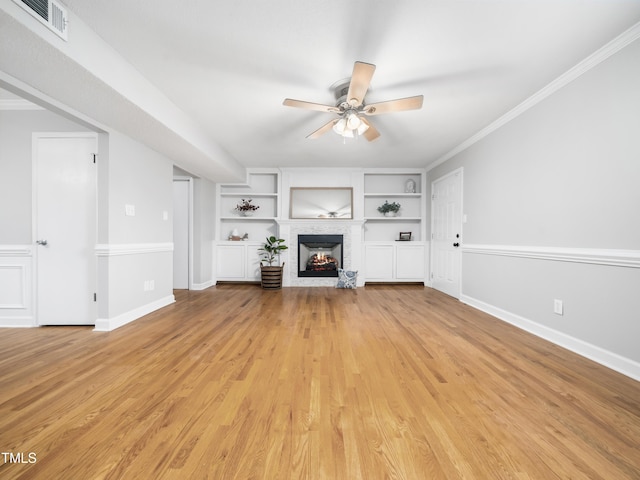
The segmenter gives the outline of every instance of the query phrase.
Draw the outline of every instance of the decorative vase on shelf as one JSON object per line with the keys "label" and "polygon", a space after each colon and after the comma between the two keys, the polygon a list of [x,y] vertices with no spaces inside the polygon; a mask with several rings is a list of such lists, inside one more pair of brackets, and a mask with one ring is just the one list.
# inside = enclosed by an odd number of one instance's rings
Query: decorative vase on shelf
{"label": "decorative vase on shelf", "polygon": [[387,211],[389,212],[385,212],[384,215],[386,217],[396,217],[397,213],[398,212],[392,211]]}
{"label": "decorative vase on shelf", "polygon": [[405,185],[405,193],[416,193],[416,182],[412,179],[408,179]]}
{"label": "decorative vase on shelf", "polygon": [[235,208],[239,215],[245,217],[253,215],[254,212],[260,208],[259,206],[252,203],[252,199],[241,199],[240,203],[237,204]]}

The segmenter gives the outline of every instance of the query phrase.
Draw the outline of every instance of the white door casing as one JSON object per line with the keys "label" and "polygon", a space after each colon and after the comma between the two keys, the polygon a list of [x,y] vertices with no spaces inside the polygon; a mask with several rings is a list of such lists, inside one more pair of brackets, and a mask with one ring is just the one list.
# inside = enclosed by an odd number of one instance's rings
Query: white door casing
{"label": "white door casing", "polygon": [[456,298],[460,298],[461,270],[462,215],[462,202],[463,170],[460,168],[432,182],[432,244],[431,275],[432,287]]}
{"label": "white door casing", "polygon": [[96,233],[96,191],[97,177],[94,156],[97,152],[97,137],[93,134],[34,134],[34,229],[36,246],[36,315],[38,325],[94,325],[96,320],[96,259],[95,255]]}
{"label": "white door casing", "polygon": [[191,178],[174,178],[173,185],[173,241],[174,245],[173,256],[173,289],[191,289],[191,182]]}

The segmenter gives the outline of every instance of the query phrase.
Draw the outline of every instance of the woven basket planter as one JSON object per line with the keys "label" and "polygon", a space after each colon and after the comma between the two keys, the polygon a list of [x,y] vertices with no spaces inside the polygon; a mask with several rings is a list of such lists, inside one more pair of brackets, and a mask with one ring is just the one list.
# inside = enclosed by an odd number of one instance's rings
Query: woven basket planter
{"label": "woven basket planter", "polygon": [[282,286],[282,282],[283,270],[284,264],[281,266],[267,266],[261,265],[261,285],[263,289],[280,289]]}

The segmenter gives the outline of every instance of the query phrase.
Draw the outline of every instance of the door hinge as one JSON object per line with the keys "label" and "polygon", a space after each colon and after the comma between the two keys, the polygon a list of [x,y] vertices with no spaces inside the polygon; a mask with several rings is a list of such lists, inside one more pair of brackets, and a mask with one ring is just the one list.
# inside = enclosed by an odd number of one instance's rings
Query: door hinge
{"label": "door hinge", "polygon": [[97,158],[97,154],[93,154],[93,162],[95,165]]}
{"label": "door hinge", "polygon": [[94,293],[93,296],[94,303],[95,302],[97,301],[97,293]]}

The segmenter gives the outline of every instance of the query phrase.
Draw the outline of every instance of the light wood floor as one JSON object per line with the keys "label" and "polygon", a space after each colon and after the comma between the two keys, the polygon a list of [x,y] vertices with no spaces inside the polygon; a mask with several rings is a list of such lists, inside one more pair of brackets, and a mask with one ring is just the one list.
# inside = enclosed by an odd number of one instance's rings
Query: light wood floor
{"label": "light wood floor", "polygon": [[5,479],[344,479],[640,479],[640,384],[514,328],[428,288],[413,286],[369,286],[352,291],[329,288],[293,288],[268,292],[251,285],[223,285],[201,292],[177,292],[177,303],[115,331],[102,334],[87,328],[56,327],[0,330],[0,452],[36,454],[36,463],[11,463],[0,455],[0,478]]}

